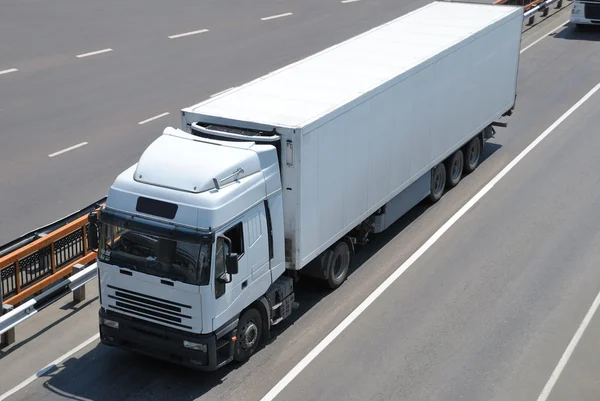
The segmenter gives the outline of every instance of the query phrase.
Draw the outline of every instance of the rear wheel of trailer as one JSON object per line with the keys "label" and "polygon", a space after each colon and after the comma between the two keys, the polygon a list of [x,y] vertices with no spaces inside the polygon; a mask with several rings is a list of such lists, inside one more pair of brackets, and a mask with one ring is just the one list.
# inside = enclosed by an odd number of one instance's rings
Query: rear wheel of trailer
{"label": "rear wheel of trailer", "polygon": [[327,281],[330,288],[335,289],[341,286],[347,277],[351,260],[351,251],[348,243],[342,240],[335,245],[327,254],[331,256],[327,259],[329,264],[326,268],[327,274]]}
{"label": "rear wheel of trailer", "polygon": [[446,180],[446,185],[448,188],[452,188],[456,186],[460,181],[462,177],[464,168],[464,156],[462,150],[459,149],[451,156],[445,161],[445,166],[447,175]]}
{"label": "rear wheel of trailer", "polygon": [[429,199],[434,203],[440,200],[444,193],[446,185],[446,169],[444,163],[440,163],[434,167],[431,172],[431,185]]}
{"label": "rear wheel of trailer", "polygon": [[479,135],[477,135],[468,142],[463,149],[464,157],[464,173],[468,174],[474,171],[477,167],[479,163],[481,157],[482,149],[482,143]]}

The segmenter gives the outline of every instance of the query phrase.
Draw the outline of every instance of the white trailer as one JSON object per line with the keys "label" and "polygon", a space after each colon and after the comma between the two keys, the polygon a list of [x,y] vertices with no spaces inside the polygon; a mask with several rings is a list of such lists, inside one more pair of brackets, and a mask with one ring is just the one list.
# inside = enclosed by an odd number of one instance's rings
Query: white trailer
{"label": "white trailer", "polygon": [[122,173],[112,185],[104,209],[89,221],[99,225],[100,329],[102,342],[210,371],[233,360],[243,361],[250,357],[271,326],[290,316],[294,301],[293,286],[298,271],[325,279],[335,289],[345,281],[352,256],[372,233],[381,232],[427,196],[434,202],[478,165],[485,140],[491,136],[500,118],[511,114],[515,104],[523,9],[518,7],[446,2],[436,2],[223,94],[182,110],[182,129],[169,128],[145,150],[138,163]]}

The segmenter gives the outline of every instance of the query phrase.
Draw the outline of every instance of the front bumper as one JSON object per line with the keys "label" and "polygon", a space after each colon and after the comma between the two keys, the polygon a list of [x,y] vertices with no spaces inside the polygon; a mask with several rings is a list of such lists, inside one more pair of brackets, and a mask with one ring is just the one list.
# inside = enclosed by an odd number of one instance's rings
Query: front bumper
{"label": "front bumper", "polygon": [[581,16],[576,16],[572,14],[571,14],[570,18],[570,22],[577,24],[594,24],[594,22],[585,18],[584,18]]}
{"label": "front bumper", "polygon": [[[99,313],[99,320],[100,340],[104,345],[117,347],[181,365],[195,369],[207,371],[213,371],[233,360],[234,350],[234,343],[231,339],[233,335],[225,335],[218,341],[214,333],[205,335],[189,333],[169,328],[117,313],[100,308]],[[197,350],[184,347],[183,342],[187,341],[202,345],[203,350]],[[118,328],[110,327],[104,324],[105,319],[118,323]]]}

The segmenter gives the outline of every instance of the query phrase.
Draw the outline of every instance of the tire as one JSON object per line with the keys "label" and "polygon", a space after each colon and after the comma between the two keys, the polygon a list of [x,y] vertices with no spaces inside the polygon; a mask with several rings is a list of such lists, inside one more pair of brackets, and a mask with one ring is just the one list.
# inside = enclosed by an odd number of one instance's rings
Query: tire
{"label": "tire", "polygon": [[447,159],[445,164],[446,172],[446,187],[451,188],[455,187],[460,181],[462,177],[464,164],[464,158],[462,150],[457,150],[454,154]]}
{"label": "tire", "polygon": [[238,362],[245,362],[251,357],[258,347],[262,334],[262,330],[263,326],[260,312],[253,308],[252,308],[245,311],[240,318],[238,324],[236,337],[237,337],[234,347],[234,359]]}
{"label": "tire", "polygon": [[444,163],[440,163],[435,167],[433,168],[431,174],[430,193],[429,198],[431,202],[436,203],[443,196],[446,184],[446,171]]}
{"label": "tire", "polygon": [[469,174],[475,170],[479,164],[480,159],[481,155],[481,141],[479,136],[476,136],[467,144],[463,150],[464,156],[464,165],[463,169],[465,174]]}
{"label": "tire", "polygon": [[346,279],[348,274],[351,258],[351,252],[348,244],[344,241],[340,241],[334,246],[332,257],[331,257],[327,271],[327,283],[331,289],[336,289],[340,287]]}

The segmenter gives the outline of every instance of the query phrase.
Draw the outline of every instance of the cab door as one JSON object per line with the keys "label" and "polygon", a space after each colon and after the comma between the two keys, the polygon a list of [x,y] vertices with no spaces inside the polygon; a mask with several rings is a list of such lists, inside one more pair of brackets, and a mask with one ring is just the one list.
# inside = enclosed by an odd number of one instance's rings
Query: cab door
{"label": "cab door", "polygon": [[[213,326],[214,331],[234,318],[247,306],[264,294],[271,282],[269,266],[269,244],[264,204],[261,203],[243,215],[237,220],[220,231],[215,242],[214,255],[214,269],[213,280],[215,303],[216,304]],[[237,274],[229,274],[227,270],[226,261],[229,254],[237,254],[238,270]]]}

